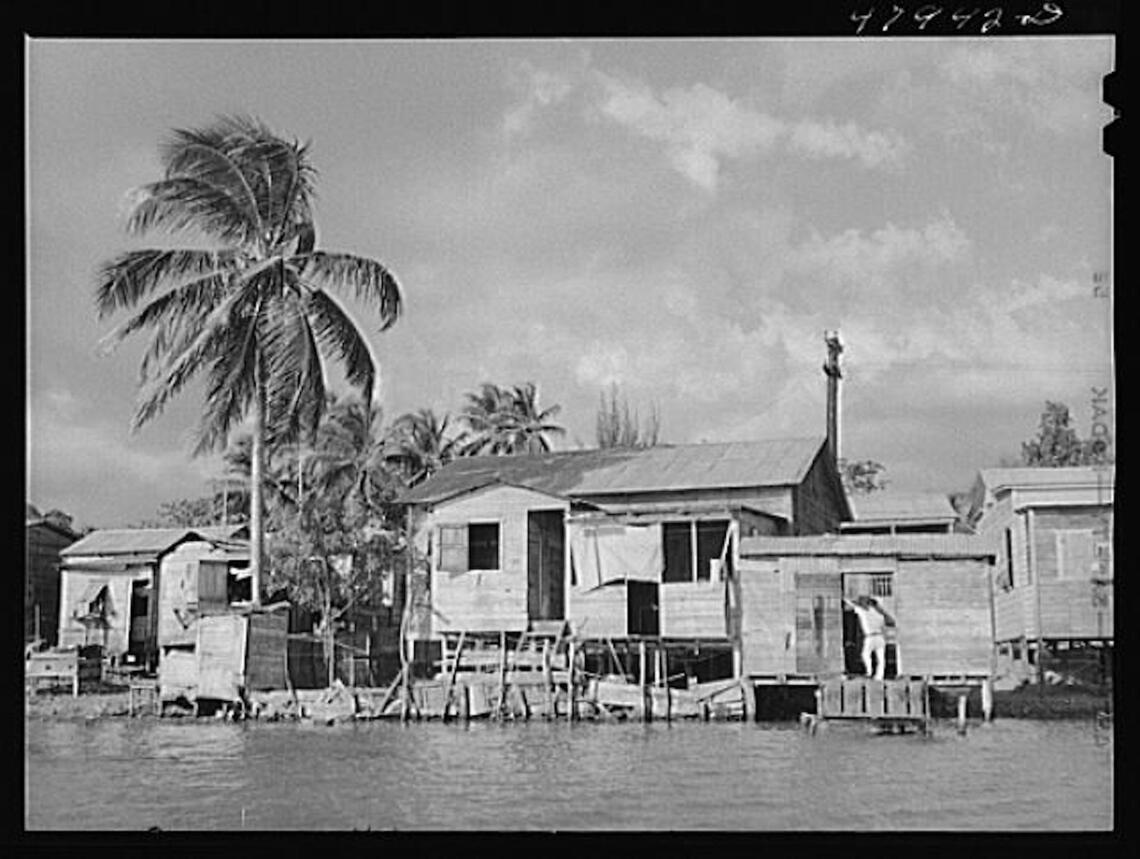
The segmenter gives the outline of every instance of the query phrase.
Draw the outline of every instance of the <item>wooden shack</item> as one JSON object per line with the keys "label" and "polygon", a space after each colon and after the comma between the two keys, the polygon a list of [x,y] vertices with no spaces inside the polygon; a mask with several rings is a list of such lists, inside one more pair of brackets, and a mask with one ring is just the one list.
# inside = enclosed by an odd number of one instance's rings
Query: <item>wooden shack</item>
{"label": "wooden shack", "polygon": [[80,536],[72,528],[69,520],[54,511],[45,516],[29,503],[27,507],[25,538],[25,564],[24,633],[25,641],[39,640],[53,646],[58,640],[61,551],[78,540]]}
{"label": "wooden shack", "polygon": [[970,516],[978,531],[997,547],[998,561],[994,576],[995,638],[1001,670],[1015,680],[1040,678],[1050,661],[1071,662],[1078,651],[1084,652],[1102,675],[1108,669],[1114,636],[1113,538],[1114,528],[1114,470],[1113,466],[1068,468],[1002,468],[981,470],[975,485]]}
{"label": "wooden shack", "polygon": [[875,597],[896,620],[896,628],[887,636],[887,676],[926,677],[941,681],[986,677],[992,670],[990,579],[995,553],[987,541],[972,535],[911,534],[907,535],[840,535],[742,539],[740,551],[740,634],[744,674],[754,677],[784,678],[796,675],[809,678],[863,674],[859,624],[843,601],[864,594]]}
{"label": "wooden shack", "polygon": [[729,641],[732,631],[731,595],[740,539],[746,535],[811,534],[833,529],[850,514],[839,476],[821,437],[744,443],[660,446],[642,450],[615,449],[532,455],[464,458],[451,463],[404,495],[424,573],[430,577],[430,609],[414,623],[414,634],[425,639],[463,632],[523,632],[550,621],[569,620],[576,633],[589,639],[649,634],[659,638]]}
{"label": "wooden shack", "polygon": [[163,702],[181,699],[191,702],[206,700],[233,702],[243,700],[247,692],[287,688],[288,605],[275,605],[262,608],[232,607],[218,613],[199,616],[194,625],[194,647],[172,647],[165,650],[159,666],[159,697]]}
{"label": "wooden shack", "polygon": [[184,543],[228,540],[242,535],[246,526],[221,526],[190,529],[124,529],[95,531],[61,551],[61,575],[59,615],[59,644],[65,648],[99,643],[113,661],[129,658],[152,667],[158,660],[159,597],[162,560]]}

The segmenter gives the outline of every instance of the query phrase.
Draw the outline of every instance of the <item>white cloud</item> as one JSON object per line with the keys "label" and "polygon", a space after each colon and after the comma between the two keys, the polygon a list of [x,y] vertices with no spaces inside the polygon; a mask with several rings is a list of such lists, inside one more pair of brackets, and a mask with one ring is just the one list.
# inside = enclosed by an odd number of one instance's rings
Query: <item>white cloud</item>
{"label": "white cloud", "polygon": [[521,61],[512,68],[512,80],[515,88],[521,92],[521,99],[509,108],[503,119],[503,131],[508,137],[527,133],[531,130],[536,112],[543,108],[556,104],[566,98],[573,88],[573,83],[567,76],[538,68],[526,61]]}
{"label": "white cloud", "polygon": [[969,238],[949,217],[945,216],[920,228],[901,228],[891,223],[866,235],[860,230],[850,229],[829,238],[814,235],[794,251],[793,267],[802,271],[824,271],[840,281],[853,281],[862,284],[878,284],[905,265],[935,266],[961,260],[972,246]]}
{"label": "white cloud", "polygon": [[864,131],[852,122],[841,125],[831,121],[806,120],[793,123],[754,109],[705,84],[666,90],[658,97],[648,85],[634,81],[626,81],[597,72],[596,77],[603,87],[599,107],[602,114],[640,135],[665,144],[667,157],[676,169],[708,192],[716,189],[722,162],[771,152],[783,139],[789,151],[815,158],[853,158],[870,168],[899,164],[907,148],[899,135]]}
{"label": "white cloud", "polygon": [[899,135],[892,133],[864,132],[851,122],[840,125],[833,122],[803,121],[792,127],[788,146],[793,150],[816,158],[835,157],[857,159],[868,167],[892,166],[901,163],[908,150],[905,140]]}

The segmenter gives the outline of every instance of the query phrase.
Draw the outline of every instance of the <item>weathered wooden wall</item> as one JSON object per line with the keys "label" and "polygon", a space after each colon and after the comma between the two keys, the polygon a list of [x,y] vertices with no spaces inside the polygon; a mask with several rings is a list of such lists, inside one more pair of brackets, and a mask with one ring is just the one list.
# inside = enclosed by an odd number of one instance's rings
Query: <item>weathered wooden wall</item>
{"label": "weathered wooden wall", "polygon": [[60,582],[59,563],[61,550],[76,541],[49,526],[39,523],[26,527],[25,564],[25,598],[24,602],[25,620],[25,638],[30,639],[35,636],[36,607],[39,611],[39,636],[50,644],[58,642]]}
{"label": "weathered wooden wall", "polygon": [[246,646],[244,680],[246,688],[252,690],[286,689],[288,615],[286,611],[271,612],[259,612],[251,614],[248,619],[249,626]]}
{"label": "weathered wooden wall", "polygon": [[790,570],[782,569],[778,558],[751,559],[741,557],[739,564],[741,603],[741,637],[743,670],[745,674],[790,674],[795,672],[795,601],[794,584]]}
{"label": "weathered wooden wall", "polygon": [[568,598],[568,616],[574,630],[580,630],[583,635],[591,638],[612,637],[624,637],[628,632],[628,590],[625,582],[612,582],[589,590],[575,586],[571,588]]}
{"label": "weathered wooden wall", "polygon": [[660,634],[665,637],[724,638],[727,634],[725,581],[712,580],[708,581],[663,583],[659,590]]}
{"label": "weathered wooden wall", "polygon": [[843,489],[825,448],[819,452],[801,483],[794,491],[794,534],[804,535],[837,532],[839,523],[843,518],[844,501],[841,495]]}
{"label": "weathered wooden wall", "polygon": [[162,558],[159,566],[156,634],[159,646],[182,646],[196,643],[196,619],[204,613],[225,611],[228,605],[227,591],[228,565],[225,561],[207,559],[203,557],[213,550],[213,546],[205,542],[184,543]]}
{"label": "weathered wooden wall", "polygon": [[[484,489],[440,505],[425,518],[421,527],[431,529],[433,551],[431,589],[433,634],[451,631],[488,631],[497,630],[522,631],[527,628],[527,513],[533,510],[568,510],[569,502],[518,487],[498,486]],[[443,525],[462,525],[499,522],[500,570],[454,572],[439,571],[438,528]],[[568,558],[564,570],[570,570]]]}
{"label": "weathered wooden wall", "polygon": [[800,673],[823,674],[842,673],[844,669],[842,586],[839,559],[827,557],[796,557],[783,559],[782,565],[791,566],[794,572],[796,602],[795,607],[796,642],[796,670]]}
{"label": "weathered wooden wall", "polygon": [[248,617],[236,614],[221,614],[202,617],[199,621],[196,651],[198,671],[197,697],[230,701],[238,698],[240,689],[244,684],[245,650],[248,631]]}
{"label": "weathered wooden wall", "polygon": [[901,674],[919,675],[988,672],[991,664],[991,652],[988,581],[990,571],[988,563],[979,559],[947,558],[934,560],[900,560],[895,585],[897,617],[898,669]]}
{"label": "weathered wooden wall", "polygon": [[184,697],[192,702],[197,690],[198,666],[195,648],[191,646],[162,648],[158,668],[158,680],[161,698],[169,700]]}

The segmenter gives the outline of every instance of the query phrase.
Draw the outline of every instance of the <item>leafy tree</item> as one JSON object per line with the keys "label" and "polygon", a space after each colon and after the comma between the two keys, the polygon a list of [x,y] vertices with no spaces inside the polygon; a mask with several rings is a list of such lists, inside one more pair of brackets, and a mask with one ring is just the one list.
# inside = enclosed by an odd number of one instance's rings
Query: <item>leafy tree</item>
{"label": "leafy tree", "polygon": [[521,385],[505,388],[489,383],[482,384],[479,390],[467,395],[467,403],[461,416],[466,425],[468,433],[461,450],[465,455],[492,454],[543,453],[551,450],[549,435],[563,435],[566,429],[552,422],[562,408],[558,404],[542,410],[539,406],[537,388],[534,382],[527,382]]}
{"label": "leafy tree", "polygon": [[606,391],[602,391],[599,407],[596,414],[596,442],[599,448],[632,448],[636,449],[652,447],[658,444],[660,428],[660,414],[656,403],[652,404],[650,414],[643,425],[635,408],[632,413],[628,401],[624,395],[619,396],[618,386],[614,384],[610,387],[608,400]]}
{"label": "leafy tree", "polygon": [[315,429],[325,408],[323,356],[342,361],[347,379],[370,403],[377,369],[365,336],[329,289],[347,292],[377,311],[381,331],[391,326],[402,312],[398,282],[379,261],[346,253],[317,251],[312,204],[315,174],[306,145],[280,138],[256,119],[231,115],[198,130],[177,129],[160,150],[165,176],[136,190],[126,224],[129,232],[143,235],[155,230],[187,234],[207,247],[123,251],[100,268],[95,299],[100,318],[125,310],[134,314],[108,337],[111,344],[145,328],[153,332],[141,365],[141,400],[132,423],[135,430],[160,413],[167,402],[198,374],[206,375],[205,401],[194,454],[224,447],[231,430],[247,416],[252,418],[251,469],[251,566],[254,601],[259,600],[265,526],[262,478],[266,447],[287,443]]}
{"label": "leafy tree", "polygon": [[843,484],[849,494],[866,494],[885,489],[889,481],[883,476],[886,469],[884,465],[873,460],[854,460],[840,459],[838,464]]}
{"label": "leafy tree", "polygon": [[214,525],[219,522],[217,506],[213,497],[208,496],[190,499],[183,498],[166,501],[160,504],[155,517],[142,521],[138,527],[149,528],[187,528]]}
{"label": "leafy tree", "polygon": [[269,540],[272,586],[285,589],[294,601],[320,613],[331,682],[336,625],[342,616],[355,606],[371,603],[388,587],[395,590],[395,570],[404,545],[400,532],[401,511],[394,502],[400,482],[386,459],[379,409],[355,398],[331,401],[311,446],[304,449],[300,488],[290,509],[297,514],[279,518]]}
{"label": "leafy tree", "polygon": [[446,414],[439,418],[431,409],[424,408],[401,416],[394,423],[387,437],[387,460],[397,468],[407,486],[414,486],[423,481],[460,454],[460,441],[449,433],[450,416]]}
{"label": "leafy tree", "polygon": [[1081,440],[1072,425],[1069,408],[1061,402],[1046,401],[1040,420],[1037,437],[1022,443],[1021,465],[1032,467],[1056,467],[1093,465],[1111,462],[1112,458],[1103,440]]}

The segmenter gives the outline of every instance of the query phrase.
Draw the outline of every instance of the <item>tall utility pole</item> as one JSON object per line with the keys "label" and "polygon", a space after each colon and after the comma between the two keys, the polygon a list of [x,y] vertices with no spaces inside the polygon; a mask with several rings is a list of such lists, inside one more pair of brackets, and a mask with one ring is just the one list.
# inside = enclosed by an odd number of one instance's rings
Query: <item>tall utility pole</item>
{"label": "tall utility pole", "polygon": [[824,338],[828,354],[827,361],[823,366],[823,371],[827,377],[827,437],[828,449],[834,463],[838,465],[839,456],[838,411],[839,381],[843,376],[839,364],[839,356],[843,350],[838,331],[824,331]]}

